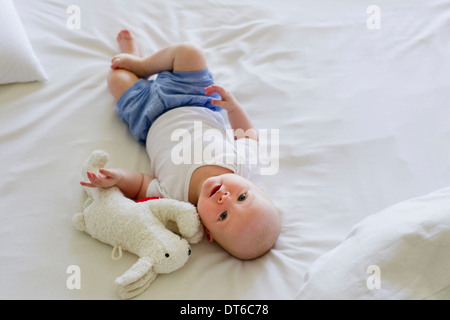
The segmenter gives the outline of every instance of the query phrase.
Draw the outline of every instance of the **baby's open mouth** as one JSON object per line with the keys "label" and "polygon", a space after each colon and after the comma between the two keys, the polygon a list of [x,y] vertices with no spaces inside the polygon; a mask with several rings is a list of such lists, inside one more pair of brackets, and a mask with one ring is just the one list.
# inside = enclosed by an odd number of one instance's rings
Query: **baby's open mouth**
{"label": "baby's open mouth", "polygon": [[220,189],[221,185],[217,185],[219,186],[214,187],[212,191],[211,190],[210,198],[212,196]]}

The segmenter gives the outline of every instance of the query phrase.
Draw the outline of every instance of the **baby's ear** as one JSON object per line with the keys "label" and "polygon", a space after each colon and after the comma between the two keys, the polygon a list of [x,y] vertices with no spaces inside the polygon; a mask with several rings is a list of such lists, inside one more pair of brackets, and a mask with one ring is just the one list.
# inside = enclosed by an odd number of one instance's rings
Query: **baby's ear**
{"label": "baby's ear", "polygon": [[206,238],[209,242],[213,242],[214,240],[209,230],[205,227],[204,226],[205,235],[206,233]]}

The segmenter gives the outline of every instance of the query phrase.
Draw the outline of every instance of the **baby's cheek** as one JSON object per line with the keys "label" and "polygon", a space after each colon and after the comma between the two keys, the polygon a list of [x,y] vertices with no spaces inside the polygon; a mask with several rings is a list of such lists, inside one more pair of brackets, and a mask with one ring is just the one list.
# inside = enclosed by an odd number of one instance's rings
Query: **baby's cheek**
{"label": "baby's cheek", "polygon": [[206,220],[208,215],[207,214],[208,210],[207,209],[207,204],[203,199],[199,199],[198,203],[197,204],[197,211],[199,215],[202,220]]}

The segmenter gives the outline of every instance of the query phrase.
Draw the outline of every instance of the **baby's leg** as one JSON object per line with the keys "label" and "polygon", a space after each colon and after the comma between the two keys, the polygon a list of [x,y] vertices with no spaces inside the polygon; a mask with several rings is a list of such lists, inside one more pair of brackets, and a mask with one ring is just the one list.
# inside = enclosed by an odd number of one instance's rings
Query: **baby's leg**
{"label": "baby's leg", "polygon": [[121,96],[126,91],[139,79],[136,75],[131,72],[124,70],[115,70],[110,73],[107,80],[109,90],[113,97],[114,97],[117,102]]}
{"label": "baby's leg", "polygon": [[[113,67],[113,71],[109,75],[107,81],[109,90],[115,99],[117,101],[123,93],[135,83],[139,78],[136,74],[133,73],[124,69],[114,69]],[[117,40],[119,45],[120,51],[124,54],[132,55],[137,57],[139,54],[136,42],[134,38],[128,30],[123,30],[117,35]]]}
{"label": "baby's leg", "polygon": [[113,58],[111,68],[113,69],[108,78],[108,88],[116,100],[140,78],[147,78],[155,74],[165,71],[187,72],[204,70],[207,66],[206,56],[203,51],[194,45],[188,42],[171,45],[161,50],[146,58],[140,57],[138,48],[135,39],[128,30],[122,30],[117,37],[121,53],[117,55]]}
{"label": "baby's leg", "polygon": [[131,54],[119,54],[113,59],[112,68],[117,70],[124,69],[132,72],[141,78],[147,78],[155,74],[165,71],[187,72],[203,70],[207,67],[206,57],[204,53],[201,49],[190,43],[179,43],[167,47],[146,58],[140,58]]}
{"label": "baby's leg", "polygon": [[171,45],[159,51],[147,58],[143,59],[143,67],[148,73],[153,74],[165,71],[188,72],[204,70],[207,66],[206,56],[202,50],[191,43],[186,42],[177,44]]}

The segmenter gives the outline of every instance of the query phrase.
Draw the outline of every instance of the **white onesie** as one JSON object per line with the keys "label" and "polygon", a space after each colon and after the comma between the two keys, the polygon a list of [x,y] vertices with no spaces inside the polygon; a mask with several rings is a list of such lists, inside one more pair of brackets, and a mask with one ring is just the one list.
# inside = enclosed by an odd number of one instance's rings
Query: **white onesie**
{"label": "white onesie", "polygon": [[151,162],[151,176],[155,178],[150,184],[147,191],[147,197],[160,197],[176,199],[182,201],[188,201],[189,186],[192,173],[199,167],[205,165],[220,165],[245,178],[249,178],[257,166],[257,143],[254,139],[242,138],[235,141],[233,131],[228,127],[221,113],[200,107],[181,107],[169,111],[160,116],[152,125],[148,133],[146,145]]}

